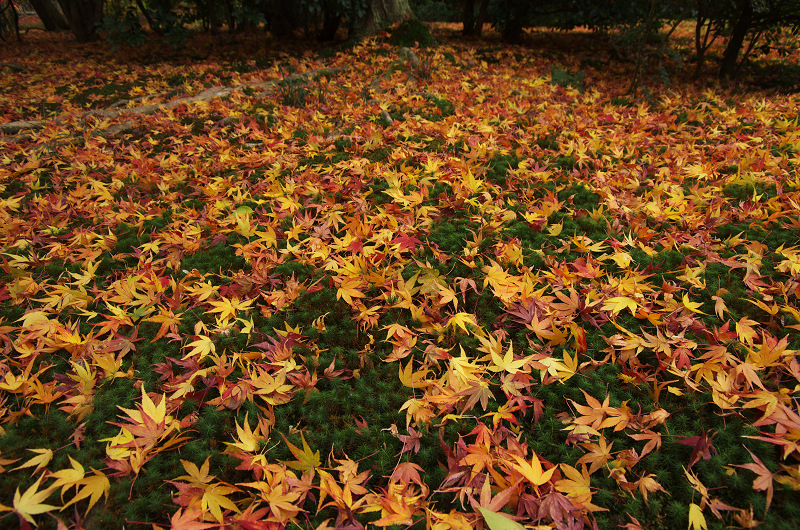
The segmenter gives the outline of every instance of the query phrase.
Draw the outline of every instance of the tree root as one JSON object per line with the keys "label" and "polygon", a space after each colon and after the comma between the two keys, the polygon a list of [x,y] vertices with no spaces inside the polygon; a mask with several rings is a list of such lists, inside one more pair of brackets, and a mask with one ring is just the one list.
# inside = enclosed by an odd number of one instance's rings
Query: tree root
{"label": "tree root", "polygon": [[[143,98],[117,101],[105,109],[92,110],[84,113],[77,123],[86,124],[93,119],[108,120],[124,116],[140,116],[153,114],[159,111],[172,109],[184,105],[207,102],[249,89],[261,89],[255,97],[263,97],[269,95],[278,83],[304,80],[321,75],[329,75],[344,70],[344,68],[323,68],[286,77],[282,79],[231,86],[217,86],[206,89],[196,95],[183,97],[157,104],[147,104],[129,108],[120,108],[133,101],[139,101]],[[66,116],[58,116],[51,120],[23,120],[0,124],[0,132],[6,137],[0,136],[0,144],[28,141],[35,137],[32,131],[40,130],[51,124],[57,124],[66,122]],[[91,131],[91,136],[107,137],[126,132],[136,126],[131,120],[102,129],[96,128]],[[34,146],[35,150],[48,149],[73,142],[84,137],[84,131],[76,131],[66,137],[48,141]]]}

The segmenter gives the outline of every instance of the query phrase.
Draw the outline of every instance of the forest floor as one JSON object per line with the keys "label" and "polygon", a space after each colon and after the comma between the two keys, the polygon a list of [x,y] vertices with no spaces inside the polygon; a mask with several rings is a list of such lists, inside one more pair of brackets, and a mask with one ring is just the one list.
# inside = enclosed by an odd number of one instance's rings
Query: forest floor
{"label": "forest floor", "polygon": [[[385,35],[335,49],[273,42],[261,35],[198,37],[176,52],[161,42],[112,51],[104,44],[77,45],[67,36],[31,31],[0,49],[0,429],[0,507],[3,526],[81,527],[268,528],[430,527],[435,528],[687,528],[798,528],[800,478],[800,95],[795,91],[797,58],[761,60],[733,87],[686,79],[678,62],[648,62],[640,91],[627,94],[633,64],[612,41],[589,33],[533,33],[524,47],[457,38],[453,27],[440,26],[437,46],[404,48]],[[673,39],[680,56],[688,57],[686,36]]]}

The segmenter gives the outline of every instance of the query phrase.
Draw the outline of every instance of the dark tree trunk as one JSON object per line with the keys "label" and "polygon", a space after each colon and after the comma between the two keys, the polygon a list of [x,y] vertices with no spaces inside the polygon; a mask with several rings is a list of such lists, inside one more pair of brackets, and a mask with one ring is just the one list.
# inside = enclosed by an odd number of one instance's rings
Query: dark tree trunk
{"label": "dark tree trunk", "polygon": [[297,19],[295,6],[291,4],[288,0],[271,0],[268,4],[264,14],[268,24],[269,29],[273,36],[278,37],[285,37],[293,33],[299,26]]}
{"label": "dark tree trunk", "polygon": [[523,29],[522,20],[518,17],[512,16],[503,27],[502,32],[502,38],[505,42],[514,44],[515,43],[519,43],[522,37]]}
{"label": "dark tree trunk", "polygon": [[[695,25],[695,34],[696,66],[693,78],[698,79],[705,61],[705,56],[707,49],[706,45],[713,21],[707,20],[703,15],[698,13]],[[708,26],[705,25],[707,21]]]}
{"label": "dark tree trunk", "polygon": [[68,22],[53,0],[31,0],[31,4],[47,31],[65,31],[70,29]]}
{"label": "dark tree trunk", "polygon": [[230,0],[223,0],[223,6],[228,26],[228,31],[231,33],[239,29],[236,23],[233,13],[233,9]]}
{"label": "dark tree trunk", "polygon": [[150,13],[143,4],[141,0],[136,0],[136,3],[142,15],[146,20],[150,30],[160,35],[162,34],[159,27],[154,21]]}
{"label": "dark tree trunk", "polygon": [[462,15],[463,28],[462,32],[464,36],[475,35],[475,16],[474,12],[475,4],[475,0],[464,0]]}
{"label": "dark tree trunk", "polygon": [[504,5],[507,12],[508,19],[502,29],[502,37],[505,42],[512,43],[518,43],[522,38],[526,12],[529,6],[527,0],[505,0]]}
{"label": "dark tree trunk", "polygon": [[207,6],[208,14],[207,12],[208,18],[209,31],[212,35],[218,33],[219,27],[220,26],[219,15],[217,9],[217,2],[214,0],[207,0]]}
{"label": "dark tree trunk", "polygon": [[70,27],[78,42],[90,42],[98,39],[97,26],[102,22],[103,14],[103,0],[59,0],[59,3],[65,15]]}
{"label": "dark tree trunk", "polygon": [[480,36],[482,33],[483,27],[486,21],[487,15],[488,10],[489,0],[481,0],[481,2],[477,19],[475,22],[474,33],[472,33],[476,36]]}
{"label": "dark tree trunk", "polygon": [[640,33],[637,40],[634,73],[631,79],[627,92],[629,94],[636,94],[641,80],[642,70],[646,61],[645,52],[645,46],[647,41],[654,29],[656,22],[656,14],[657,0],[651,0],[650,8],[644,21],[644,25],[639,28]]}
{"label": "dark tree trunk", "polygon": [[752,28],[754,17],[753,7],[750,0],[745,0],[739,16],[735,22],[721,61],[719,73],[719,77],[723,79],[731,79],[736,75],[738,57],[742,48],[747,34]]}
{"label": "dark tree trunk", "polygon": [[7,36],[11,36],[12,32],[17,42],[21,41],[21,38],[19,30],[19,16],[15,4],[11,2],[8,2],[4,4],[0,4],[0,16],[2,19],[0,22],[3,26],[3,28],[0,32],[0,39],[5,41]]}
{"label": "dark tree trunk", "polygon": [[413,13],[408,0],[370,0],[370,4],[365,18],[357,29],[358,33],[365,34],[373,34],[389,27],[395,23],[403,20],[412,17]]}
{"label": "dark tree trunk", "polygon": [[319,38],[320,41],[326,42],[334,40],[341,23],[341,16],[336,12],[335,7],[331,2],[324,2],[323,25]]}

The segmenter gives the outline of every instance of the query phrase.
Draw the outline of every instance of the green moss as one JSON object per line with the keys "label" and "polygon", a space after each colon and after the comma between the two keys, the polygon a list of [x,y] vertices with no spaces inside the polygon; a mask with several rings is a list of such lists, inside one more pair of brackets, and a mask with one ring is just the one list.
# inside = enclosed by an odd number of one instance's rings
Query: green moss
{"label": "green moss", "polygon": [[[760,196],[760,202],[777,196],[777,187],[773,184],[766,185],[759,183],[757,184],[732,184],[725,186],[722,190],[722,195],[727,198],[737,201],[748,201]],[[732,166],[738,171],[738,166]]]}
{"label": "green moss", "polygon": [[487,163],[486,180],[491,182],[500,186],[505,186],[507,181],[507,175],[509,171],[517,168],[519,164],[520,160],[517,156],[511,155],[495,154]]}
{"label": "green moss", "polygon": [[425,95],[428,104],[425,108],[431,108],[430,112],[421,113],[421,117],[429,121],[433,121],[434,122],[443,120],[446,117],[453,115],[455,111],[455,107],[450,101],[445,98],[430,94]]}
{"label": "green moss", "polygon": [[599,206],[601,198],[599,194],[591,190],[581,183],[578,183],[560,190],[558,194],[559,199],[563,201],[569,201],[576,208],[581,208],[588,211],[594,210]]}
{"label": "green moss", "polygon": [[223,271],[235,271],[245,269],[247,264],[243,257],[236,255],[236,248],[227,243],[218,243],[207,249],[198,251],[185,257],[181,263],[182,269],[190,271],[196,269],[201,273],[211,273]]}
{"label": "green moss", "polygon": [[558,156],[552,163],[552,167],[560,169],[566,171],[570,171],[574,169],[577,162],[577,160],[574,156],[570,155],[568,156]]}
{"label": "green moss", "polygon": [[427,239],[429,244],[434,245],[440,250],[452,254],[461,254],[468,241],[472,241],[477,227],[465,219],[454,218],[444,220],[436,225],[431,231]]}
{"label": "green moss", "polygon": [[410,47],[418,46],[424,48],[437,46],[437,42],[426,25],[416,18],[411,18],[402,22],[391,30],[389,40],[392,44],[399,46]]}
{"label": "green moss", "polygon": [[369,161],[379,163],[383,163],[388,162],[390,156],[393,150],[391,147],[382,147],[374,150],[366,154],[365,156]]}

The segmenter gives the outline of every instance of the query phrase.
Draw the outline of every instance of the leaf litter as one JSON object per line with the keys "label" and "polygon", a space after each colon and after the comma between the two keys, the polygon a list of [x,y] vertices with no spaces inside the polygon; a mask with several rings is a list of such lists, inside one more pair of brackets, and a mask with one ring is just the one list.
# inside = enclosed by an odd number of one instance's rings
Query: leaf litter
{"label": "leaf litter", "polygon": [[[430,51],[433,71],[422,80],[410,75],[405,54],[375,38],[323,60],[308,54],[238,64],[129,65],[99,50],[77,58],[47,35],[35,45],[3,82],[3,121],[44,120],[39,128],[3,137],[0,197],[2,276],[0,291],[0,427],[6,518],[17,516],[21,525],[114,520],[198,528],[348,527],[423,524],[437,528],[612,525],[705,528],[716,523],[747,528],[795,517],[800,433],[798,341],[800,272],[800,130],[796,98],[704,88],[664,89],[657,99],[626,100],[624,78],[589,68],[579,89],[550,82],[548,58],[523,48],[476,50],[456,41]],[[85,110],[141,104],[164,106],[107,118]],[[164,104],[217,86],[237,86],[220,97]],[[57,53],[52,71],[37,65],[36,53]],[[111,82],[124,102],[110,102],[98,88]],[[286,67],[306,75],[286,84]]]}

